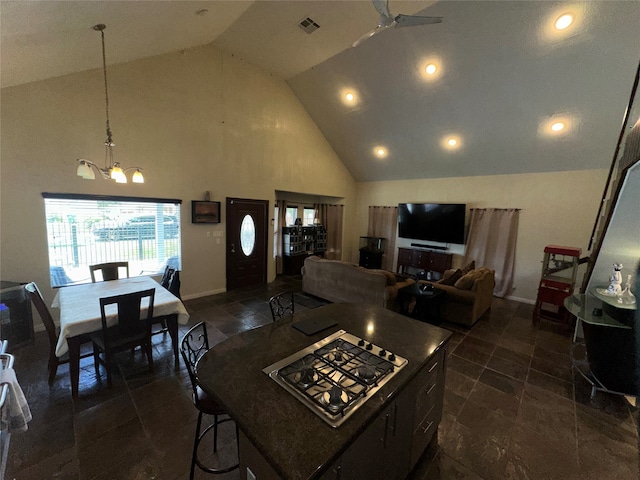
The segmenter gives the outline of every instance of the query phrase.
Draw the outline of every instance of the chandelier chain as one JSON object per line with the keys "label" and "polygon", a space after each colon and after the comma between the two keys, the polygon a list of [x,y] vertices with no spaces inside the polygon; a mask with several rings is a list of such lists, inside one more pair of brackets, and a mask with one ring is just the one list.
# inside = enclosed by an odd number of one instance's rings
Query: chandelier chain
{"label": "chandelier chain", "polygon": [[112,133],[110,129],[109,112],[108,82],[107,81],[106,57],[105,48],[105,42],[104,29],[100,29],[102,46],[103,71],[105,90],[105,98],[106,120],[106,126],[107,138],[106,142],[110,147],[112,144]]}

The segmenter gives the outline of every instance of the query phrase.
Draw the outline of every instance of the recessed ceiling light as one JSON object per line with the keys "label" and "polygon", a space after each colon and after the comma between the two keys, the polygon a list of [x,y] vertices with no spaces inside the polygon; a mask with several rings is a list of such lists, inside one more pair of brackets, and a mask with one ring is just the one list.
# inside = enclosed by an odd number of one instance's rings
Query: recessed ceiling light
{"label": "recessed ceiling light", "polygon": [[569,27],[573,22],[574,18],[572,14],[564,14],[559,17],[556,20],[554,25],[556,29],[561,30],[563,30]]}
{"label": "recessed ceiling light", "polygon": [[576,116],[570,113],[562,113],[541,119],[538,128],[538,134],[541,138],[546,137],[559,137],[571,134],[578,126],[578,120]]}
{"label": "recessed ceiling light", "polygon": [[422,58],[417,66],[418,70],[418,73],[422,79],[429,82],[433,82],[438,80],[443,74],[443,63],[442,59],[433,55],[426,58]]}
{"label": "recessed ceiling light", "polygon": [[442,147],[446,149],[453,150],[459,148],[461,145],[461,140],[459,136],[454,135],[450,135],[443,138],[441,142]]}
{"label": "recessed ceiling light", "polygon": [[379,158],[383,158],[387,156],[387,149],[381,146],[378,146],[374,148],[374,154]]}
{"label": "recessed ceiling light", "polygon": [[359,103],[358,92],[352,88],[346,87],[348,88],[342,88],[339,92],[339,97],[342,103],[349,106],[355,106]]}

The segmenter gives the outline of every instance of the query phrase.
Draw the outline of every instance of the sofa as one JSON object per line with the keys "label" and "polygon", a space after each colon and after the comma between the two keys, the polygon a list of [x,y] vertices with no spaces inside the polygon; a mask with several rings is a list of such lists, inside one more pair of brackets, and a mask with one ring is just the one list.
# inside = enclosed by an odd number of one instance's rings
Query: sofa
{"label": "sofa", "polygon": [[420,280],[418,284],[431,284],[436,289],[444,291],[446,295],[442,303],[440,312],[442,320],[467,326],[473,326],[481,316],[491,308],[495,283],[495,271],[487,268],[477,268],[473,263],[462,269],[452,269],[445,271],[443,277],[437,281]]}
{"label": "sofa", "polygon": [[398,310],[397,299],[399,289],[416,282],[412,279],[397,278],[395,274],[386,270],[374,269],[367,269],[351,263],[335,260],[329,260],[314,256],[306,257],[302,271],[302,292],[333,302],[363,303],[382,306],[392,310]]}

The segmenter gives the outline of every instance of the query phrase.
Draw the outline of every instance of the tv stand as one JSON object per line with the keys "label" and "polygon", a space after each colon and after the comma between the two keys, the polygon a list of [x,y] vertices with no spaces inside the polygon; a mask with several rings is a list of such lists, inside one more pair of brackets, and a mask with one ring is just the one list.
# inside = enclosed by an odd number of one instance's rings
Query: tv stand
{"label": "tv stand", "polygon": [[411,243],[411,246],[425,248],[427,248],[435,250],[445,250],[445,251],[449,248],[445,246],[439,246],[424,244],[415,243]]}
{"label": "tv stand", "polygon": [[399,274],[405,274],[406,268],[409,267],[425,271],[434,271],[442,274],[447,270],[451,268],[453,255],[446,253],[414,249],[398,248],[398,265],[397,269]]}

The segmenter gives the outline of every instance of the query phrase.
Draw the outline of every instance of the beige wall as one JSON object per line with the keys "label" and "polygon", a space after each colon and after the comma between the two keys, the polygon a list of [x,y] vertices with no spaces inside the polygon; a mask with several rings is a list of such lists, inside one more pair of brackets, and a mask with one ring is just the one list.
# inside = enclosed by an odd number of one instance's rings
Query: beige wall
{"label": "beige wall", "polygon": [[[356,185],[344,166],[284,81],[211,46],[207,46],[109,67],[110,118],[115,144],[115,159],[123,164],[143,167],[146,183],[121,185],[102,180],[88,181],[76,176],[76,158],[83,157],[103,165],[105,132],[104,88],[101,70],[93,70],[1,90],[0,213],[0,278],[4,280],[37,281],[49,303],[55,294],[49,287],[47,248],[42,192],[84,193],[182,199],[182,249],[183,253],[182,292],[186,298],[225,290],[225,255],[224,240],[218,245],[214,236],[207,237],[206,231],[225,230],[225,197],[233,197],[269,200],[272,210],[277,190],[338,198],[346,205],[345,238],[353,236]],[[223,223],[219,225],[191,225],[190,200],[201,200],[206,190],[211,192],[212,200],[221,201]],[[275,262],[269,260],[269,281],[275,277]],[[269,235],[269,252],[273,251],[273,236]]]}
{"label": "beige wall", "polygon": [[[352,240],[352,248],[357,249],[358,235],[366,235],[368,205],[392,205],[409,202],[466,203],[468,208],[521,208],[520,216],[515,269],[515,287],[509,298],[534,303],[536,298],[544,246],[550,244],[580,247],[586,257],[589,239],[606,180],[607,170],[592,170],[530,174],[416,180],[362,183],[358,184],[358,195],[356,235]],[[585,265],[580,267],[577,285],[579,288]],[[455,255],[454,266],[462,261],[461,255]]]}
{"label": "beige wall", "polygon": [[[201,199],[207,189],[223,206],[226,197],[268,199],[271,207],[277,195],[286,198],[334,198],[345,205],[344,259],[357,262],[358,237],[367,232],[367,206],[419,201],[467,203],[468,207],[521,208],[513,298],[534,302],[544,245],[554,243],[586,248],[606,176],[605,170],[366,183],[357,185],[283,80],[209,46],[109,67],[111,122],[114,135],[116,161],[145,168],[145,185],[118,185],[103,180],[87,181],[75,175],[77,157],[89,158],[102,165],[104,133],[104,102],[101,70],[95,70],[1,90],[0,171],[0,279],[38,282],[50,303],[54,293],[49,287],[48,265],[42,192],[86,193],[182,199],[183,291],[186,298],[225,290],[225,248],[205,232],[225,229],[224,225],[194,225],[190,223],[190,200]],[[275,277],[275,263],[269,261],[269,280]],[[274,249],[269,235],[269,253]]]}

